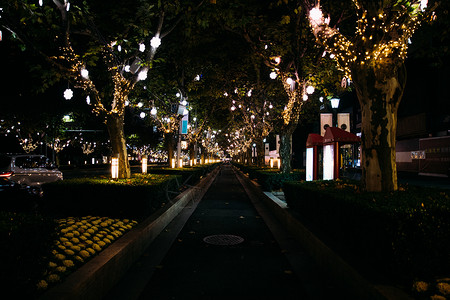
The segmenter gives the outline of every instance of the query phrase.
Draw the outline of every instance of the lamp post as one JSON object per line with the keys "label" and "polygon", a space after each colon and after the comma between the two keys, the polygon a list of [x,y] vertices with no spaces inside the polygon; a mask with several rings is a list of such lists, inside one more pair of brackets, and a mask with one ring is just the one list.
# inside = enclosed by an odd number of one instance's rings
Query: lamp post
{"label": "lamp post", "polygon": [[331,99],[330,100],[332,109],[333,109],[332,123],[332,127],[337,127],[337,110],[339,106],[340,99],[336,97]]}

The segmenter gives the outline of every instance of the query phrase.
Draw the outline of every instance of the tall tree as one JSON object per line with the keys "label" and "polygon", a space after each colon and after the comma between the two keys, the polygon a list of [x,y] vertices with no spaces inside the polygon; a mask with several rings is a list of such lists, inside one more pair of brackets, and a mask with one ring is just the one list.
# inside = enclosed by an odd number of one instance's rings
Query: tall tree
{"label": "tall tree", "polygon": [[312,8],[309,15],[310,24],[319,44],[324,45],[329,52],[334,54],[339,66],[353,82],[356,90],[362,113],[362,184],[364,189],[368,191],[394,191],[398,189],[395,156],[395,149],[397,118],[397,110],[403,94],[406,82],[406,71],[404,63],[407,54],[408,42],[423,19],[433,17],[432,9],[425,12],[427,1],[413,1],[399,0],[384,1],[352,0],[356,10],[357,24],[356,31],[353,36],[345,36],[336,28],[330,26],[330,17],[325,17],[319,6]]}
{"label": "tall tree", "polygon": [[[119,157],[119,178],[127,178],[131,176],[124,132],[124,114],[129,95],[137,85],[146,80],[161,41],[179,22],[186,12],[181,9],[179,1],[168,2],[136,0],[109,2],[106,7],[102,1],[73,1],[73,2],[54,0],[52,4],[40,7],[30,1],[10,1],[4,9],[5,21],[3,26],[13,33],[25,44],[33,47],[58,71],[52,74],[58,79],[66,78],[72,81],[74,86],[82,88],[90,98],[95,113],[103,118],[109,133],[113,153]],[[39,32],[46,29],[47,33],[38,33],[38,37],[44,36],[50,41],[49,45],[55,45],[57,49],[47,46],[47,53],[33,37],[33,33]],[[185,8],[189,12],[190,3]]]}
{"label": "tall tree", "polygon": [[[245,41],[250,47],[252,55],[264,63],[268,68],[267,77],[272,70],[271,78],[277,80],[285,95],[279,97],[274,106],[281,107],[277,131],[281,137],[280,153],[281,159],[281,171],[288,173],[292,171],[291,162],[292,158],[291,147],[292,134],[299,124],[299,118],[304,104],[309,98],[310,93],[314,92],[312,86],[324,88],[322,83],[331,80],[335,82],[341,82],[337,77],[331,78],[336,75],[334,66],[327,57],[322,57],[323,50],[319,49],[315,43],[314,37],[310,32],[305,11],[302,7],[302,1],[294,0],[287,1],[251,1],[247,2],[229,1],[217,5],[218,12],[213,16],[219,20],[219,25],[225,30],[232,32]],[[334,88],[330,90],[322,89],[323,94],[334,93]]]}

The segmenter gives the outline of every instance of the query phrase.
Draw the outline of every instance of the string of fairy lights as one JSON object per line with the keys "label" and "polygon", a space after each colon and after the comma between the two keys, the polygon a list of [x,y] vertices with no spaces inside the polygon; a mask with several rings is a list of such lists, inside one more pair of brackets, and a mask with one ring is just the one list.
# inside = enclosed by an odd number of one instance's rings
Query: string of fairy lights
{"label": "string of fairy lights", "polygon": [[428,15],[432,18],[435,18],[434,12],[424,13],[428,0],[413,1],[409,1],[411,9],[404,7],[399,7],[396,9],[389,8],[377,11],[369,11],[363,7],[358,0],[352,0],[355,6],[358,19],[354,37],[350,39],[341,34],[338,29],[329,26],[330,21],[330,17],[324,17],[319,4],[310,10],[309,16],[310,24],[314,34],[319,42],[325,46],[326,51],[331,53],[335,56],[339,69],[342,70],[347,78],[352,79],[352,69],[367,66],[375,69],[379,69],[388,64],[397,64],[402,62],[406,59],[408,46],[414,33],[424,19]]}

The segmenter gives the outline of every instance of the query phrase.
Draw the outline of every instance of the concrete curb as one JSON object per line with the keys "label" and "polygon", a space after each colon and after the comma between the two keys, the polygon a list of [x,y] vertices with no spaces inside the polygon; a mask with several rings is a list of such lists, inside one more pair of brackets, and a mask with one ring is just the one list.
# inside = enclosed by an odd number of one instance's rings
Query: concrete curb
{"label": "concrete curb", "polygon": [[195,186],[190,188],[179,195],[156,213],[145,220],[129,232],[127,233],[78,270],[69,276],[60,284],[46,292],[40,299],[46,300],[55,299],[61,300],[65,299],[69,300],[82,299],[86,300],[103,298],[108,292],[121,278],[136,260],[141,256],[144,251],[169,223],[192,201],[196,199],[202,198],[214,180],[218,172],[219,168],[215,168]]}
{"label": "concrete curb", "polygon": [[257,194],[266,207],[271,211],[278,220],[293,236],[304,248],[307,253],[313,258],[323,271],[328,273],[334,280],[339,285],[345,288],[351,294],[348,299],[371,299],[376,300],[413,299],[396,288],[387,286],[376,286],[370,283],[364,278],[311,232],[295,217],[287,206],[287,204],[280,200],[271,193],[262,191],[259,184],[251,180],[238,169],[237,174],[242,178],[248,189]]}

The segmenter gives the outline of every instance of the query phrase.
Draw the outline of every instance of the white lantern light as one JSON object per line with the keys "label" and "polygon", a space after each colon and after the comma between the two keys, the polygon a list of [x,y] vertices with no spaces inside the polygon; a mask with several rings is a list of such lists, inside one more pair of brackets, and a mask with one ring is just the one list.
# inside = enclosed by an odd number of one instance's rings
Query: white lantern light
{"label": "white lantern light", "polygon": [[149,70],[145,69],[143,70],[140,72],[139,72],[138,76],[138,80],[143,80],[147,79],[147,75],[148,71]]}
{"label": "white lantern light", "polygon": [[270,78],[272,79],[276,79],[277,77],[277,73],[273,71],[273,72],[270,73]]}
{"label": "white lantern light", "polygon": [[89,106],[91,102],[89,94],[86,98],[86,102]]}
{"label": "white lantern light", "polygon": [[306,94],[304,94],[302,99],[304,100],[302,101],[307,101],[308,99],[308,95]]}
{"label": "white lantern light", "polygon": [[83,68],[80,72],[82,77],[86,79],[90,78],[89,77],[89,71],[87,69]]}
{"label": "white lantern light", "polygon": [[423,12],[426,8],[428,3],[428,0],[421,0],[420,7],[420,8]]}
{"label": "white lantern light", "polygon": [[145,50],[145,44],[141,43],[139,45],[139,51],[144,52]]}
{"label": "white lantern light", "polygon": [[130,72],[130,65],[126,65],[124,69],[126,73],[127,72]]}
{"label": "white lantern light", "polygon": [[312,86],[308,86],[306,89],[306,93],[309,94],[313,94],[315,90],[316,89]]}
{"label": "white lantern light", "polygon": [[286,81],[287,84],[292,85],[294,82],[295,81],[291,78],[287,78]]}
{"label": "white lantern light", "polygon": [[150,45],[154,48],[156,49],[157,48],[161,45],[161,38],[160,40],[159,36],[156,36],[152,38],[150,42]]}
{"label": "white lantern light", "polygon": [[144,119],[146,115],[144,112],[141,112],[140,114],[140,118]]}
{"label": "white lantern light", "polygon": [[73,91],[69,88],[67,88],[64,92],[64,97],[66,100],[70,100],[73,96]]}
{"label": "white lantern light", "polygon": [[156,115],[157,113],[157,109],[154,107],[153,107],[150,112],[152,115]]}
{"label": "white lantern light", "polygon": [[140,108],[144,105],[142,104],[144,103],[140,102],[136,105]]}
{"label": "white lantern light", "polygon": [[309,15],[311,19],[312,20],[317,23],[323,18],[323,16],[322,12],[319,7],[315,7],[310,10],[310,14]]}

